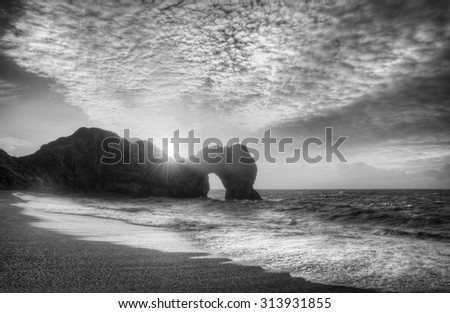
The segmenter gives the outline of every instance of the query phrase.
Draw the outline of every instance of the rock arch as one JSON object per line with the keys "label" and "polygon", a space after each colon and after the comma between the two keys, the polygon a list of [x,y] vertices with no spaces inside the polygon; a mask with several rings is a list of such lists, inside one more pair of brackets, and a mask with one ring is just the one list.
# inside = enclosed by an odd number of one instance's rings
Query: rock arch
{"label": "rock arch", "polygon": [[[188,197],[196,197],[207,196],[209,189],[208,174],[213,173],[217,175],[222,182],[226,190],[225,198],[232,200],[250,199],[257,200],[262,198],[253,188],[257,172],[255,161],[244,145],[234,145],[230,147],[216,147],[214,156],[219,157],[220,162],[211,162],[207,154],[211,149],[204,149],[197,154],[198,162],[190,162],[183,164],[174,162],[156,163],[144,158],[144,154],[151,155],[156,151],[161,154],[160,149],[148,143],[145,151],[139,148],[139,144],[133,144],[114,133],[97,128],[86,128],[82,127],[69,137],[62,137],[43,146],[34,154],[18,158],[12,157],[0,149],[0,189],[34,189],[94,192],[104,191],[109,192],[151,196]],[[116,162],[108,163],[102,162],[103,157],[109,158],[103,146],[105,140],[112,138],[118,145],[115,150],[120,152],[119,156],[129,155],[129,162]],[[140,162],[141,158],[147,161]]]}
{"label": "rock arch", "polygon": [[257,167],[253,158],[248,151],[247,146],[236,144],[229,147],[224,147],[206,148],[201,151],[195,156],[196,160],[190,159],[187,165],[190,168],[204,176],[205,181],[208,185],[205,190],[209,191],[209,183],[208,174],[212,173],[217,175],[221,181],[226,191],[225,199],[230,200],[241,200],[245,199],[254,200],[261,200],[259,193],[253,187],[257,173]]}

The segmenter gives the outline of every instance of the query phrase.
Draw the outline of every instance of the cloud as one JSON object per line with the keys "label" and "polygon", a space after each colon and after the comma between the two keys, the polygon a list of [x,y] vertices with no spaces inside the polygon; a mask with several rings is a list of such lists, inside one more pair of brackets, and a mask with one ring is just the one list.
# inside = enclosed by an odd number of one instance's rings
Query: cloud
{"label": "cloud", "polygon": [[[256,129],[299,118],[308,119],[319,114],[351,105],[357,99],[395,84],[406,77],[445,75],[448,62],[446,41],[449,37],[448,23],[441,12],[446,3],[440,1],[435,9],[421,1],[383,1],[381,5],[375,1],[337,1],[288,1],[285,5],[275,1],[247,1],[236,3],[225,1],[196,1],[176,2],[165,5],[123,3],[111,5],[92,1],[89,6],[49,1],[31,2],[24,17],[17,22],[17,26],[26,36],[7,35],[4,40],[15,47],[7,54],[29,71],[43,74],[56,80],[70,104],[81,107],[92,119],[115,125],[134,124],[135,128],[149,130],[149,126],[170,128],[193,125],[209,119],[211,126],[227,123],[229,128]],[[189,120],[176,112],[188,111]],[[146,121],[138,120],[138,116],[145,116]]]}
{"label": "cloud", "polygon": [[406,172],[402,170],[376,167],[363,162],[356,162],[347,164],[324,164],[312,166],[305,164],[280,164],[269,166],[260,167],[258,171],[258,175],[256,183],[257,188],[273,188],[273,182],[277,181],[277,188],[294,189],[339,189],[343,188],[352,189],[362,189],[380,188],[384,189],[397,188],[448,188],[448,179],[444,179],[444,171],[442,171],[441,179],[436,179],[433,175],[437,175],[435,171],[426,172]]}
{"label": "cloud", "polygon": [[446,163],[442,168],[438,169],[434,169],[425,171],[422,173],[420,174],[426,177],[431,177],[437,180],[442,181],[449,181],[450,179],[450,163]]}
{"label": "cloud", "polygon": [[[106,1],[89,0],[82,3],[70,1],[29,1],[13,18],[0,23],[4,54],[0,62],[7,65],[14,75],[1,73],[0,116],[4,133],[17,115],[21,122],[51,129],[57,123],[59,131],[68,130],[60,125],[72,121],[70,127],[88,118],[95,124],[122,133],[123,128],[131,128],[133,135],[142,138],[168,136],[176,129],[192,129],[205,135],[230,136],[253,132],[259,136],[262,129],[273,127],[279,135],[304,136],[323,134],[325,127],[334,127],[336,136],[350,136],[345,145],[351,162],[361,161],[374,167],[397,168],[407,173],[431,170],[441,167],[450,156],[446,144],[450,135],[449,92],[450,76],[450,22],[448,1],[403,0],[243,1],[150,1]],[[49,123],[42,123],[58,106],[54,103],[47,105],[40,103],[46,114],[25,114],[15,95],[38,83],[63,97],[64,107],[76,117],[72,120],[67,114],[56,114]],[[384,179],[385,174],[360,165],[360,170]],[[354,167],[349,167],[343,175],[349,175]]]}
{"label": "cloud", "polygon": [[447,87],[450,83],[450,75],[432,77],[417,77],[400,81],[395,84],[385,86],[356,99],[349,105],[342,108],[332,108],[328,110],[307,118],[301,118],[276,126],[280,133],[289,134],[301,133],[306,134],[315,134],[322,131],[326,127],[334,127],[343,135],[350,136],[353,144],[364,142],[371,144],[387,141],[398,144],[412,144],[420,142],[442,141],[436,137],[447,138],[450,134],[450,109],[448,105],[450,98],[450,91]]}
{"label": "cloud", "polygon": [[337,173],[342,180],[359,181],[359,182],[364,181],[390,181],[390,182],[407,180],[411,177],[409,175],[402,171],[390,169],[380,169],[366,164],[362,162],[350,164],[339,164]]}
{"label": "cloud", "polygon": [[363,161],[385,167],[396,166],[408,171],[418,171],[426,167],[435,167],[440,166],[445,162],[445,158],[450,156],[448,140],[450,133],[450,91],[447,86],[450,82],[450,75],[430,77],[417,77],[401,80],[394,84],[385,86],[354,100],[352,104],[341,108],[332,108],[319,113],[315,116],[297,119],[274,127],[274,132],[280,136],[306,137],[311,136],[323,136],[325,127],[333,127],[335,136],[349,136],[342,149],[344,153],[351,161],[365,160]]}
{"label": "cloud", "polygon": [[26,147],[31,147],[32,143],[26,140],[21,139],[9,136],[4,136],[0,135],[0,148],[10,153],[14,152],[16,149]]}

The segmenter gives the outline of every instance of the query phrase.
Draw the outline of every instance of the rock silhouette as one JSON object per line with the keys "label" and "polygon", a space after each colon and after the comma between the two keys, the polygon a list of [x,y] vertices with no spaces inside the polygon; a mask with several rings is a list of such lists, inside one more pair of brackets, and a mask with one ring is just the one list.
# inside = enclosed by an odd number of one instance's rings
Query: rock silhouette
{"label": "rock silhouette", "polygon": [[213,173],[218,176],[226,190],[225,198],[241,200],[243,199],[260,200],[261,198],[257,191],[252,188],[257,174],[257,167],[254,160],[249,153],[247,147],[243,145],[236,144],[229,147],[223,147],[205,148],[195,156],[201,161],[199,162],[189,162],[188,167],[199,173],[201,173],[207,177],[207,174]]}
{"label": "rock silhouette", "polygon": [[[209,189],[208,173],[218,174],[226,190],[226,199],[260,199],[259,195],[253,188],[257,170],[255,162],[245,146],[237,145],[221,149],[222,161],[211,165],[202,157],[197,164],[191,161],[181,164],[172,160],[157,147],[146,141],[131,142],[120,137],[115,133],[97,128],[80,128],[71,136],[63,137],[42,146],[36,153],[22,157],[12,157],[0,149],[0,189],[28,189],[91,192],[111,192],[136,195],[179,197],[198,197],[207,196]],[[197,154],[203,156],[206,151],[204,150]],[[239,162],[242,156],[245,162]]]}

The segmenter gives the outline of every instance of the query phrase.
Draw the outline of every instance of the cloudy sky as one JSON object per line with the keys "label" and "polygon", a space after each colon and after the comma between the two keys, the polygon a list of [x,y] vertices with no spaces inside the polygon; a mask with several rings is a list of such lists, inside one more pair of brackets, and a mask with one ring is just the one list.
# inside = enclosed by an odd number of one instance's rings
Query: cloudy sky
{"label": "cloudy sky", "polygon": [[0,147],[15,156],[33,153],[44,143],[70,134],[81,126],[97,126],[123,134],[123,129],[130,128],[132,136],[143,138],[170,137],[177,128],[185,135],[192,128],[202,137],[215,136],[225,141],[231,137],[261,136],[269,127],[278,138],[289,136],[299,141],[309,136],[323,137],[325,127],[333,127],[335,136],[348,136],[341,150],[349,162],[309,164],[300,161],[295,164],[284,164],[284,153],[273,151],[280,158],[275,165],[259,160],[258,188],[448,188],[450,181],[450,6],[449,0],[393,0],[177,1],[88,0],[84,1],[31,0],[27,1],[2,1],[0,19]]}

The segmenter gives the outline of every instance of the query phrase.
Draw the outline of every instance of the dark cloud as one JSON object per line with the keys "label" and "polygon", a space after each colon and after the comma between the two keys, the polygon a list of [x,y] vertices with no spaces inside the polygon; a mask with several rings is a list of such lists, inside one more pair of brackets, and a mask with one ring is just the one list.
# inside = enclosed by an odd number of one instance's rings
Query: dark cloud
{"label": "dark cloud", "polygon": [[[17,48],[6,41],[2,40],[0,45],[0,146],[8,152],[18,156],[34,152],[40,145],[65,134],[72,132],[80,126],[90,124],[88,116],[78,107],[72,106],[65,102],[63,96],[54,90],[58,83],[52,77],[42,76],[38,73],[22,66],[18,65],[14,58],[7,55],[8,51]],[[21,1],[0,1],[0,38],[8,34],[14,36],[25,36],[24,32],[17,28],[16,22],[25,14],[26,5]]]}
{"label": "dark cloud", "polygon": [[425,171],[422,173],[420,174],[426,177],[431,177],[437,180],[442,181],[450,181],[450,163],[447,163],[441,168],[437,170],[435,169]]}
{"label": "dark cloud", "polygon": [[347,165],[343,164],[338,167],[338,174],[340,178],[344,181],[381,181],[379,180],[388,181],[402,181],[411,179],[409,175],[402,171],[396,170],[392,170],[380,169],[366,164],[362,162]]}
{"label": "dark cloud", "polygon": [[[12,30],[17,32],[15,25],[15,23],[20,16],[22,16],[24,8],[23,1],[19,0],[2,0],[0,3],[0,37],[4,35],[7,30]],[[2,44],[1,48],[5,48]]]}
{"label": "dark cloud", "polygon": [[349,136],[350,144],[376,144],[381,142],[396,141],[401,144],[426,142],[430,145],[430,138],[436,145],[442,140],[447,140],[450,135],[450,88],[450,75],[432,77],[416,77],[394,84],[380,87],[375,91],[356,100],[353,104],[340,108],[330,110],[306,119],[300,119],[283,124],[274,128],[281,134],[301,135],[315,135],[323,133],[324,127],[333,127],[341,135]]}

